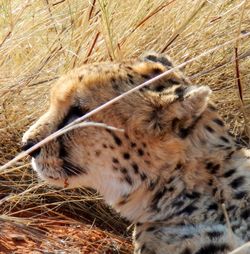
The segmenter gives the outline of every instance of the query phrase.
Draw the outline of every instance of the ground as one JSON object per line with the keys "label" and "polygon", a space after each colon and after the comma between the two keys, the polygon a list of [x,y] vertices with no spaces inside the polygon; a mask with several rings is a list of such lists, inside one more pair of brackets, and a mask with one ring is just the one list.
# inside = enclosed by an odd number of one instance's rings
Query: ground
{"label": "ground", "polygon": [[53,254],[70,254],[91,253],[96,254],[103,253],[107,254],[124,253],[129,253],[133,251],[129,240],[119,237],[115,235],[99,229],[94,226],[84,224],[71,219],[61,218],[42,218],[32,225],[20,224],[20,223],[0,221],[1,232],[0,235],[0,254],[21,254],[25,253],[38,254]]}

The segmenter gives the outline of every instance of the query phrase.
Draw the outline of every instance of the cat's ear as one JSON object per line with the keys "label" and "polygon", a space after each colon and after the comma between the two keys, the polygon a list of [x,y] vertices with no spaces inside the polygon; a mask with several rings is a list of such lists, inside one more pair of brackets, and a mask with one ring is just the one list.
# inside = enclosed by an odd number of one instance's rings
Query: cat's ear
{"label": "cat's ear", "polygon": [[207,86],[191,86],[187,87],[183,95],[182,104],[184,108],[187,112],[190,115],[196,117],[200,116],[204,111],[206,108],[208,104],[210,94],[212,93],[211,89]]}

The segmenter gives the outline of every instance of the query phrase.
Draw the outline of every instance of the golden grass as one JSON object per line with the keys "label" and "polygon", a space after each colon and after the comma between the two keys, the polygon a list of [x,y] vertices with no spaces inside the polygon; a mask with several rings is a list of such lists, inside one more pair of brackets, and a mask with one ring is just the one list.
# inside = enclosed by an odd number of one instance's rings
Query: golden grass
{"label": "golden grass", "polygon": [[[20,142],[22,134],[33,121],[45,110],[48,103],[48,94],[50,86],[60,75],[77,66],[87,63],[106,60],[113,61],[126,58],[136,57],[148,49],[168,54],[178,63],[182,63],[211,49],[250,31],[250,2],[241,0],[213,0],[209,1],[191,0],[117,1],[99,0],[86,1],[72,0],[0,0],[0,165],[4,164],[20,152]],[[1,220],[8,218],[32,221],[40,214],[53,216],[57,213],[63,213],[72,218],[91,223],[96,218],[97,225],[104,223],[103,228],[110,229],[119,234],[125,231],[126,225],[118,216],[114,217],[102,203],[99,196],[84,190],[70,191],[56,190],[38,182],[26,159],[9,168],[0,172],[0,204]],[[213,99],[219,106],[221,112],[235,134],[242,136],[246,141],[250,134],[250,38],[246,37],[223,47],[187,65],[185,71],[194,83],[209,85],[214,91]]]}

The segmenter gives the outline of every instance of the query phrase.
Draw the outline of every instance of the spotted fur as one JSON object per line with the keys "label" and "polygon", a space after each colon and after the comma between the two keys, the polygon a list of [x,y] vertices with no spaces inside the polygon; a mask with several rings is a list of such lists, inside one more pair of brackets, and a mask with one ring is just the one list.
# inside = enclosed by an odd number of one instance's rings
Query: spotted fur
{"label": "spotted fur", "polygon": [[[136,254],[206,254],[210,253],[223,254],[250,240],[250,151],[237,144],[209,99],[211,91],[207,86],[193,86],[180,70],[170,74],[148,86],[122,99],[111,106],[92,116],[87,120],[98,122],[124,129],[124,133],[96,127],[78,128],[52,141],[33,153],[32,166],[39,176],[53,185],[73,187],[81,186],[94,188],[102,194],[107,203],[136,226],[133,236]],[[49,110],[24,134],[23,142],[26,149],[78,117],[92,110],[114,97],[173,67],[172,61],[168,58],[151,52],[140,59],[114,63],[104,63],[85,65],[60,78],[51,90]],[[223,203],[230,220],[230,227],[227,223],[222,205]]]}

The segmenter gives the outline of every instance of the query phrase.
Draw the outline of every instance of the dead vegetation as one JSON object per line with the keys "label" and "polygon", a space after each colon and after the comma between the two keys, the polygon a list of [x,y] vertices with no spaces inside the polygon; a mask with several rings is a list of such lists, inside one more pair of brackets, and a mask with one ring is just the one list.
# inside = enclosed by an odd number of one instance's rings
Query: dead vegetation
{"label": "dead vegetation", "polygon": [[[49,88],[60,75],[77,66],[87,63],[108,60],[113,61],[125,58],[136,57],[148,49],[168,54],[178,63],[182,63],[228,41],[250,32],[250,2],[242,0],[225,0],[197,1],[187,0],[121,1],[93,0],[89,1],[69,0],[0,0],[0,151],[0,166],[7,162],[20,152],[20,142],[22,134],[27,128],[47,107]],[[130,231],[126,230],[127,224],[103,205],[99,196],[85,190],[70,191],[54,189],[38,182],[30,166],[27,158],[0,173],[0,221],[2,229],[0,233],[0,253],[63,253],[131,253],[131,246],[128,242]],[[185,71],[195,84],[208,84],[214,91],[214,100],[219,106],[221,113],[229,124],[232,131],[247,143],[250,136],[249,123],[250,117],[250,38],[248,36],[221,48],[187,65]],[[99,226],[102,230],[95,228],[95,225]],[[74,237],[68,238],[71,233]]]}

